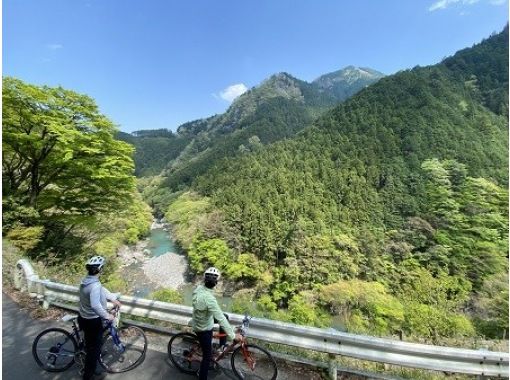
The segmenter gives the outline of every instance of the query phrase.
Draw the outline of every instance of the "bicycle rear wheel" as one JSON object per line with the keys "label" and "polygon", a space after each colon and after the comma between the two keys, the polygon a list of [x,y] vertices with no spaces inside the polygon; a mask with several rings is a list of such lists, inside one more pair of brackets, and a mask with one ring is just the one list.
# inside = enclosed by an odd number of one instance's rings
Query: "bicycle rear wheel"
{"label": "bicycle rear wheel", "polygon": [[77,351],[78,347],[76,340],[68,331],[58,328],[51,328],[43,331],[35,338],[32,347],[32,354],[38,366],[47,371],[52,372],[59,372],[64,371],[69,368],[74,364],[75,352]]}
{"label": "bicycle rear wheel", "polygon": [[240,346],[233,352],[231,359],[231,366],[236,376],[241,379],[275,380],[277,376],[277,366],[275,361],[269,352],[263,348],[255,345],[246,344],[248,345]]}
{"label": "bicycle rear wheel", "polygon": [[196,335],[191,333],[178,333],[171,338],[168,344],[168,355],[173,364],[181,371],[190,374],[196,374],[200,368],[200,366],[202,359],[202,352],[199,341]]}
{"label": "bicycle rear wheel", "polygon": [[115,373],[119,373],[128,371],[138,366],[144,361],[147,348],[147,339],[142,329],[135,326],[130,326],[117,329],[117,334],[121,344],[116,344],[114,338],[109,334],[105,336],[101,349],[100,363],[108,372]]}

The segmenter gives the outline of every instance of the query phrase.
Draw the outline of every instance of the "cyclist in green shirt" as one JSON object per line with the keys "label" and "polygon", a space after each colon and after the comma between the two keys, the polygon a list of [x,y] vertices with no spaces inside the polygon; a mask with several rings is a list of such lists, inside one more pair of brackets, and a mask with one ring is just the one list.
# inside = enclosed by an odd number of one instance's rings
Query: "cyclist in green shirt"
{"label": "cyclist in green shirt", "polygon": [[213,289],[216,285],[220,277],[220,273],[217,268],[211,267],[206,270],[204,274],[204,285],[198,285],[193,292],[192,297],[193,314],[192,317],[192,328],[198,337],[202,350],[202,360],[199,373],[199,380],[207,380],[209,366],[212,358],[212,347],[213,325],[216,320],[220,326],[220,331],[224,331],[231,340],[238,341],[242,339],[241,334],[236,334],[219,306],[217,301],[213,293]]}

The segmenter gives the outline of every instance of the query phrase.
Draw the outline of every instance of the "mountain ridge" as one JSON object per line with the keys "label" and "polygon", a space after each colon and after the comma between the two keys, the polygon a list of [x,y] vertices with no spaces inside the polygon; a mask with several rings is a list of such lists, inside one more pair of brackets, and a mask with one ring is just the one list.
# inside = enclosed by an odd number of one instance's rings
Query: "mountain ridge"
{"label": "mountain ridge", "polygon": [[[187,122],[179,126],[175,134],[167,136],[173,142],[166,145],[174,151],[165,153],[160,151],[150,154],[146,151],[154,151],[150,145],[151,130],[133,132],[131,137],[119,133],[120,138],[136,146],[135,160],[137,164],[136,175],[153,175],[165,169],[165,175],[175,177],[174,189],[181,177],[188,184],[191,177],[203,172],[219,159],[235,155],[249,146],[249,140],[258,139],[262,145],[292,136],[314,120],[318,116],[334,105],[344,100],[356,92],[380,79],[382,74],[372,69],[365,69],[377,74],[360,74],[357,80],[349,83],[345,76],[361,70],[352,66],[324,75],[336,82],[331,89],[301,80],[284,71],[274,74],[235,99],[224,113]],[[155,131],[155,144],[161,148],[165,146],[160,131]],[[168,164],[163,164],[166,156]],[[192,171],[193,175],[182,171]],[[182,144],[180,139],[188,140]],[[152,154],[156,158],[151,161]]]}

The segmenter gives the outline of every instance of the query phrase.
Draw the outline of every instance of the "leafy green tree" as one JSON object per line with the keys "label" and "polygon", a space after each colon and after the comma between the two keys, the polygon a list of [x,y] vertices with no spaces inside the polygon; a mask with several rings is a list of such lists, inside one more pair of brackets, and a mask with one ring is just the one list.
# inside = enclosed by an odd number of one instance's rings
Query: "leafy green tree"
{"label": "leafy green tree", "polygon": [[[12,199],[20,206],[33,209],[45,223],[49,221],[62,221],[71,226],[89,217],[119,209],[130,203],[134,187],[132,149],[129,145],[114,139],[115,127],[106,117],[100,114],[92,98],[61,88],[37,87],[7,76],[3,81],[3,144],[2,159],[4,197]],[[19,207],[5,210],[7,222],[11,212],[18,213]],[[21,223],[31,224],[32,220],[22,219]]]}
{"label": "leafy green tree", "polygon": [[509,291],[508,272],[491,276],[485,280],[481,289],[476,295],[474,302],[475,310],[475,322],[479,330],[485,335],[491,338],[500,338],[505,339],[508,333],[509,325]]}

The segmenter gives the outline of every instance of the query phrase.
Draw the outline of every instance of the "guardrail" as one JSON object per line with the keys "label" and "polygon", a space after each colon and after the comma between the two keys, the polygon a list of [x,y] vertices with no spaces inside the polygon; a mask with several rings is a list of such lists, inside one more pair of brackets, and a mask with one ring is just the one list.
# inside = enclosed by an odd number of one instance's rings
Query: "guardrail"
{"label": "guardrail", "polygon": [[[435,346],[346,333],[335,330],[301,326],[289,323],[259,318],[252,318],[248,336],[268,342],[282,344],[334,355],[341,355],[359,359],[391,364],[413,368],[484,376],[509,377],[509,354],[505,352],[498,352]],[[50,303],[61,301],[76,303],[80,300],[78,287],[40,280],[27,260],[19,260],[15,274],[15,286],[43,298],[43,306],[48,307]],[[192,307],[121,295],[122,313],[151,318],[158,320],[171,322],[180,325],[188,326],[192,313]],[[230,320],[235,324],[240,324],[244,316],[229,313]],[[336,380],[336,365],[332,363],[329,368],[330,376]]]}

